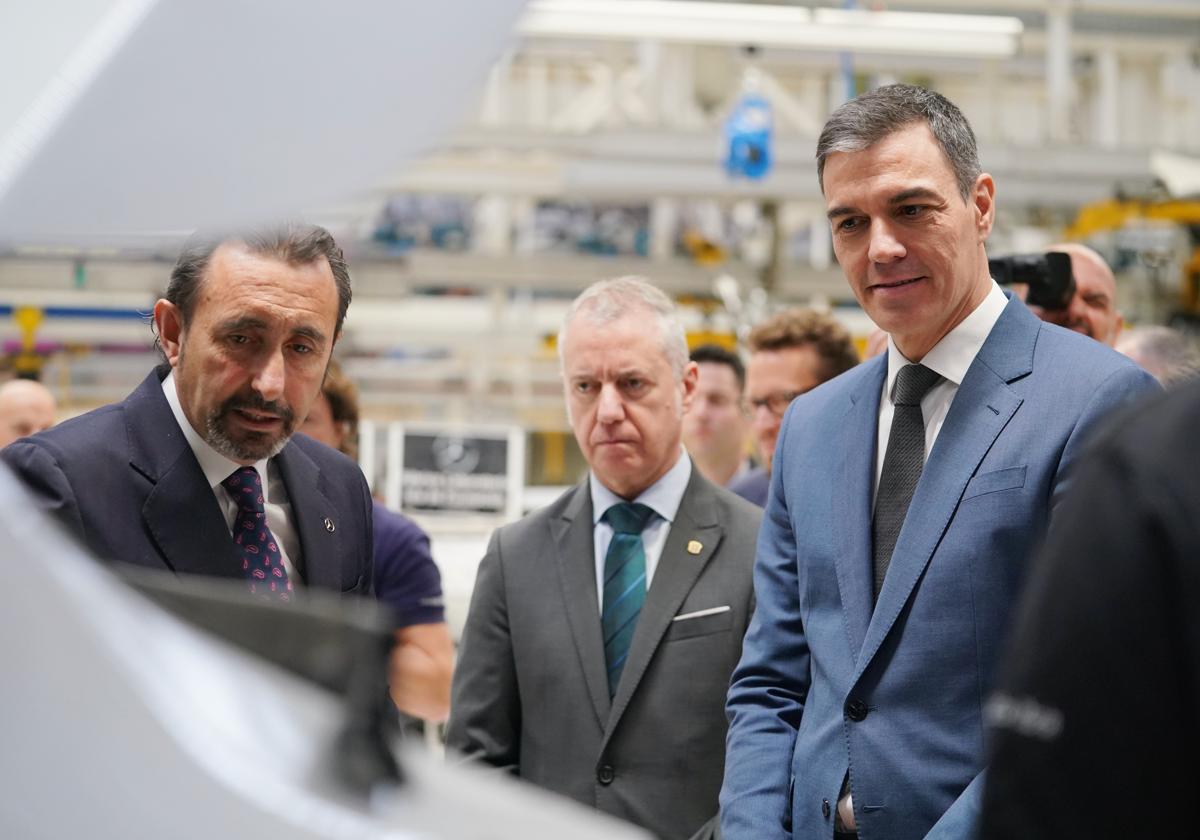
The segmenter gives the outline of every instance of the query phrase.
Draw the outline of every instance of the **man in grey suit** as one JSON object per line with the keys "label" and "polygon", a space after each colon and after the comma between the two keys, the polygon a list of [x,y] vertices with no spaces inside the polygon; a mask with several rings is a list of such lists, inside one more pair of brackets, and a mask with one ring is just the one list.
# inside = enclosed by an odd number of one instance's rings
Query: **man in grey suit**
{"label": "man in grey suit", "polygon": [[791,404],[780,432],[755,570],[757,608],[729,694],[730,730],[721,812],[725,840],[854,837],[864,839],[971,838],[984,782],[983,708],[1032,549],[1044,531],[1068,484],[1089,430],[1121,401],[1156,388],[1149,376],[1102,344],[1039,320],[990,278],[985,247],[995,216],[995,184],[979,165],[973,133],[959,110],[943,96],[911,85],[891,85],[861,96],[833,113],[818,142],[818,168],[838,261],[865,312],[890,335],[888,352],[800,396]]}
{"label": "man in grey suit", "polygon": [[682,419],[696,389],[697,366],[688,360],[685,338],[669,298],[643,279],[623,278],[596,283],[574,300],[558,340],[569,418],[591,470],[587,479],[545,508],[496,532],[481,563],[455,673],[447,745],[460,753],[506,769],[531,782],[640,825],[665,838],[690,838],[714,818],[722,775],[726,724],[722,703],[752,609],[751,569],[760,510],[700,476],[681,446]]}

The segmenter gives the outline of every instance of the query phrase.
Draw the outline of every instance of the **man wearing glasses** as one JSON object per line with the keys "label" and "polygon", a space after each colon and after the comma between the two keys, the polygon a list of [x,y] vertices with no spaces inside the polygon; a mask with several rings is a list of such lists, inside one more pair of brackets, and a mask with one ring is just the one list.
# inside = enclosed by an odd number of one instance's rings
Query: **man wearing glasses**
{"label": "man wearing glasses", "polygon": [[754,327],[747,341],[751,354],[747,367],[745,403],[762,466],[751,471],[729,485],[729,489],[759,506],[765,506],[769,484],[772,458],[783,416],[793,399],[856,365],[859,359],[848,331],[830,315],[812,310],[796,308],[781,312]]}

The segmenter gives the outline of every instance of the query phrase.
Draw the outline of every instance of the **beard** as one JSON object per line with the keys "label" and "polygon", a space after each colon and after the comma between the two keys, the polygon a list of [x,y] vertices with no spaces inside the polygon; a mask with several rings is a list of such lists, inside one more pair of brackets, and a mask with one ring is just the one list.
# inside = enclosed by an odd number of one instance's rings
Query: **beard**
{"label": "beard", "polygon": [[[205,418],[205,440],[218,452],[233,461],[259,461],[273,457],[285,447],[295,430],[295,413],[287,404],[277,401],[267,401],[253,394],[248,396],[234,396],[227,400]],[[245,430],[231,431],[229,416],[234,410],[242,410],[266,413],[278,416],[282,422],[282,428],[274,433]]]}

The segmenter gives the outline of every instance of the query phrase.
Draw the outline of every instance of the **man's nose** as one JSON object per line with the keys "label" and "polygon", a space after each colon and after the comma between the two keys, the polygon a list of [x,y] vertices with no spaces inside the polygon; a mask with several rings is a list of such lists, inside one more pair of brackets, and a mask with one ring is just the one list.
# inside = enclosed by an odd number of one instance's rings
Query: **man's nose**
{"label": "man's nose", "polygon": [[624,419],[625,415],[623,400],[616,386],[611,384],[604,384],[601,389],[598,399],[597,416],[598,421],[606,424],[619,422]]}
{"label": "man's nose", "polygon": [[1087,308],[1083,302],[1079,294],[1075,293],[1072,297],[1068,305],[1066,312],[1065,324],[1068,328],[1084,332],[1091,336],[1090,326],[1090,322],[1088,318]]}
{"label": "man's nose", "polygon": [[283,354],[282,347],[271,352],[264,357],[252,383],[254,389],[265,401],[273,401],[278,399],[283,395],[286,378],[286,365]]}
{"label": "man's nose", "polygon": [[871,261],[877,263],[888,263],[896,261],[906,256],[906,249],[896,236],[892,227],[886,220],[876,219],[871,224],[868,256]]}
{"label": "man's nose", "polygon": [[770,408],[768,404],[761,404],[752,407],[752,414],[751,418],[753,427],[757,430],[764,430],[769,429],[773,426],[779,425],[780,419]]}

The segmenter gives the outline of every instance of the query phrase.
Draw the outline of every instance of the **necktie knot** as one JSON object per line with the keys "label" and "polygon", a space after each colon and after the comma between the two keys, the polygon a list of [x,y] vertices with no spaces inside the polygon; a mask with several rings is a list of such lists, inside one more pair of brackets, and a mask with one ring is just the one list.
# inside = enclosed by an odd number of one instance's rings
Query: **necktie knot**
{"label": "necktie knot", "polygon": [[641,534],[654,511],[646,505],[624,502],[612,506],[603,514],[603,519],[608,522],[616,533],[637,535]]}
{"label": "necktie knot", "polygon": [[897,374],[892,401],[894,405],[902,406],[919,406],[922,399],[926,394],[942,377],[931,369],[918,364],[907,364],[900,368]]}
{"label": "necktie knot", "polygon": [[235,471],[228,477],[221,482],[241,510],[257,513],[264,511],[264,501],[260,476],[256,468],[249,466],[244,466]]}

